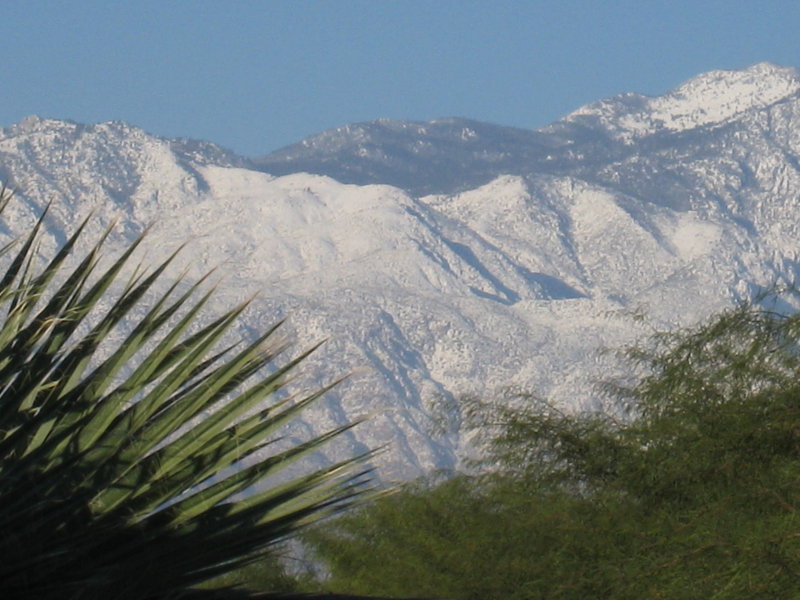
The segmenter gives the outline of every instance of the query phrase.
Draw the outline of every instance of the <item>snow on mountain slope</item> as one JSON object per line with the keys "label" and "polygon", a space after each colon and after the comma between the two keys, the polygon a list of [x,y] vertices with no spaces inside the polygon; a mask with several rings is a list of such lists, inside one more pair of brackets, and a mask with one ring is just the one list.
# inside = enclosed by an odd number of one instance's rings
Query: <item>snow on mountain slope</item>
{"label": "snow on mountain slope", "polygon": [[[97,212],[92,226],[98,232],[116,217],[121,222],[110,244],[117,247],[155,221],[148,244],[148,259],[163,257],[185,239],[192,239],[184,255],[194,277],[216,266],[223,278],[211,312],[258,293],[238,332],[249,337],[285,316],[298,350],[325,338],[329,340],[307,365],[303,386],[313,387],[348,372],[354,373],[291,433],[301,435],[369,414],[370,421],[329,451],[329,459],[389,443],[391,450],[379,459],[384,478],[406,477],[457,465],[465,444],[456,429],[436,438],[431,411],[451,410],[457,423],[459,394],[490,396],[521,388],[577,408],[601,401],[591,391],[591,381],[614,374],[619,365],[596,350],[628,343],[655,329],[687,324],[776,282],[793,282],[800,274],[800,102],[795,71],[760,64],[745,71],[706,73],[661,98],[625,97],[593,104],[536,133],[454,119],[429,124],[386,122],[323,134],[270,161],[249,162],[208,143],[158,139],[121,122],[91,126],[32,118],[0,132],[0,174],[17,188],[22,202],[8,214],[4,235],[26,230],[47,200],[58,200],[46,225],[53,246],[92,208]],[[331,179],[332,173],[358,174],[358,185]],[[318,175],[300,172],[300,165],[323,167]],[[281,177],[262,171],[281,162]]]}
{"label": "snow on mountain slope", "polygon": [[743,71],[714,71],[697,76],[666,95],[652,98],[635,94],[627,94],[587,105],[568,115],[564,121],[580,121],[601,124],[623,142],[630,143],[635,139],[662,131],[678,132],[700,127],[720,124],[745,112],[767,107],[787,98],[795,96],[800,92],[800,74],[796,69],[781,67],[768,63],[761,63]]}

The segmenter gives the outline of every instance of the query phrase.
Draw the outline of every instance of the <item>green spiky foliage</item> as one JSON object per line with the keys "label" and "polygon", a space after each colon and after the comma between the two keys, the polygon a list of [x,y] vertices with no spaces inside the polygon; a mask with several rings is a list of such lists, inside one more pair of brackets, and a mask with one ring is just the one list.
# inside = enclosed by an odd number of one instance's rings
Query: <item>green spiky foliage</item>
{"label": "green spiky foliage", "polygon": [[[161,296],[152,290],[175,256],[150,269],[128,266],[142,237],[104,267],[99,265],[106,234],[83,255],[73,258],[86,221],[49,260],[40,260],[37,247],[44,214],[28,236],[2,248],[7,267],[0,277],[0,545],[0,598],[109,599],[179,598],[189,587],[255,560],[303,526],[346,507],[368,491],[367,454],[293,478],[279,477],[285,468],[347,430],[352,424],[268,454],[278,430],[321,396],[321,391],[300,399],[274,396],[308,352],[279,366],[270,366],[282,348],[274,343],[274,327],[252,342],[220,348],[223,337],[246,307],[241,305],[204,324],[197,322],[212,293],[202,290],[202,282],[189,285],[175,280]],[[279,483],[248,494],[253,485],[275,475]],[[4,188],[0,194],[0,210],[5,208],[11,195]],[[124,340],[109,347],[109,337],[124,332]]]}
{"label": "green spiky foliage", "polygon": [[783,315],[752,303],[718,314],[695,328],[656,337],[651,344],[628,352],[645,373],[626,385],[609,386],[620,401],[616,413],[565,413],[548,403],[529,396],[527,404],[477,403],[470,425],[489,431],[487,450],[492,472],[418,483],[309,532],[308,540],[329,570],[328,589],[345,593],[509,600],[655,599],[686,600],[765,600],[800,597],[800,314]]}

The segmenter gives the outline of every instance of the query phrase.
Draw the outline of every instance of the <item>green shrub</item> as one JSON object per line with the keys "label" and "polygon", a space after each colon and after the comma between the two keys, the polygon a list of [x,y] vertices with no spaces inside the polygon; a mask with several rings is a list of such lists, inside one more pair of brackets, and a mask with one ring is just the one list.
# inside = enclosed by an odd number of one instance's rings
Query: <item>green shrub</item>
{"label": "green shrub", "polygon": [[566,414],[534,398],[522,409],[498,403],[478,412],[474,427],[493,427],[486,461],[495,467],[491,473],[417,484],[335,521],[309,536],[310,543],[330,570],[329,589],[345,592],[482,599],[716,599],[791,598],[800,592],[800,316],[782,316],[749,304],[720,315],[693,330],[657,337],[649,348],[630,351],[631,358],[645,365],[647,374],[631,386],[614,388],[618,400],[616,414]]}

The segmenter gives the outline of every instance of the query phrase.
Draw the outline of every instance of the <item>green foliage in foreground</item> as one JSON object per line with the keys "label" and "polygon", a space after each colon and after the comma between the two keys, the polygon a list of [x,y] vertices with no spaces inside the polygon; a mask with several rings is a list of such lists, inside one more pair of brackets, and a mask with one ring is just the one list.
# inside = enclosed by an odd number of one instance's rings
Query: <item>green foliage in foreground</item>
{"label": "green foliage in foreground", "polygon": [[[306,524],[344,508],[365,492],[361,457],[291,479],[231,503],[231,498],[318,448],[348,427],[262,456],[280,428],[320,396],[319,392],[295,401],[287,399],[269,401],[305,355],[265,372],[281,348],[273,344],[273,329],[254,342],[219,349],[222,338],[245,307],[241,305],[202,326],[197,320],[211,294],[177,280],[162,297],[151,290],[173,259],[148,270],[127,267],[140,238],[121,256],[101,268],[102,238],[83,256],[71,257],[85,224],[40,268],[36,245],[42,220],[26,239],[2,249],[7,269],[0,276],[0,598],[136,600],[180,597],[190,586],[248,564]],[[4,208],[10,195],[1,192],[0,205]],[[129,317],[137,306],[142,317]]]}
{"label": "green foliage in foreground", "polygon": [[308,573],[296,574],[288,572],[287,567],[295,558],[286,556],[281,550],[277,549],[239,568],[230,571],[201,584],[198,588],[216,590],[223,589],[226,593],[232,589],[245,590],[258,593],[265,592],[273,594],[301,594],[308,591],[318,591],[319,587]]}
{"label": "green foliage in foreground", "polygon": [[308,538],[330,571],[329,589],[354,593],[482,599],[712,599],[794,598],[800,594],[800,316],[785,317],[745,305],[691,331],[656,339],[649,351],[635,350],[630,357],[647,365],[649,373],[632,386],[615,389],[624,419],[601,414],[567,415],[532,399],[524,410],[490,406],[474,424],[497,431],[489,446],[489,460],[500,468],[490,475],[467,476],[416,484],[335,521]]}

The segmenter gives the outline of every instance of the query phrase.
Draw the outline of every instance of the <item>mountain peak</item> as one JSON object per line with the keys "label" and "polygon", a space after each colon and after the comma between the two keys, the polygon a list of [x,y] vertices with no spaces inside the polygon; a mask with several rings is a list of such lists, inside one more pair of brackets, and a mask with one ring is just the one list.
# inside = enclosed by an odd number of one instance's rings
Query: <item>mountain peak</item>
{"label": "mountain peak", "polygon": [[45,118],[39,115],[34,114],[25,117],[17,123],[7,128],[7,132],[11,134],[21,134],[32,133],[46,129],[59,129],[67,127],[73,129],[83,126],[75,122],[66,120],[61,120]]}
{"label": "mountain peak", "polygon": [[653,100],[653,108],[662,112],[669,110],[675,117],[686,117],[696,107],[702,106],[706,117],[697,124],[704,124],[726,120],[744,111],[766,107],[800,91],[800,75],[796,69],[763,62],[742,70],[716,70],[694,77],[671,92]]}
{"label": "mountain peak", "polygon": [[39,115],[29,115],[18,122],[2,130],[2,135],[9,136],[32,134],[47,132],[52,133],[57,132],[68,135],[81,135],[99,133],[107,133],[121,135],[136,135],[141,136],[148,135],[142,129],[122,121],[111,121],[95,124],[86,124],[67,119],[46,118]]}
{"label": "mountain peak", "polygon": [[800,93],[800,73],[794,68],[779,66],[766,61],[741,70],[715,70],[696,76],[664,95],[651,97],[635,94],[626,94],[586,105],[566,117],[565,121],[599,125],[621,140],[627,142],[664,130],[676,132],[723,123],[745,112],[765,108],[786,98]]}
{"label": "mountain peak", "polygon": [[544,159],[552,143],[547,136],[534,131],[491,124],[463,118],[451,117],[424,122],[386,119],[347,125],[321,133],[253,161],[258,168],[273,175],[281,175],[302,171],[326,175],[345,183],[360,184],[381,183],[396,186],[417,195],[449,192],[473,188],[491,181],[500,173],[517,173]]}
{"label": "mountain peak", "polygon": [[795,92],[800,85],[800,73],[795,67],[784,67],[767,61],[758,63],[746,68],[737,70],[713,70],[693,77],[666,95],[671,96],[683,94],[692,95],[714,96],[720,94],[729,95],[731,90],[737,94],[747,94],[759,101],[769,103],[782,96],[781,90],[787,95]]}

